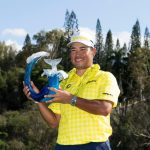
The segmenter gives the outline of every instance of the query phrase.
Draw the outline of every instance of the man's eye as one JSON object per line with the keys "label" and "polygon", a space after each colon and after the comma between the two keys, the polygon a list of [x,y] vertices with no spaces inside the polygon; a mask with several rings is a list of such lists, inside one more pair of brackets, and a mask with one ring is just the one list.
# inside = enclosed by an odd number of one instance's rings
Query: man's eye
{"label": "man's eye", "polygon": [[86,50],[86,48],[84,47],[82,47],[81,50]]}
{"label": "man's eye", "polygon": [[75,51],[77,49],[71,48],[71,51]]}

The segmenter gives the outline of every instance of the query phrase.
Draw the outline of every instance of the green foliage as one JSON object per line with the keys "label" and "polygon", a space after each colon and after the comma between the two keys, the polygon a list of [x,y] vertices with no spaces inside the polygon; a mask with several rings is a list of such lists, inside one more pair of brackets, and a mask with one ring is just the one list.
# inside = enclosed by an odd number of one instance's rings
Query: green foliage
{"label": "green foliage", "polygon": [[20,90],[20,83],[22,86],[22,78],[20,82],[20,77],[22,73],[22,69],[18,68],[13,68],[9,70],[10,71],[5,72],[5,74],[3,82],[5,81],[4,88],[1,89],[1,94],[0,98],[1,102],[2,105],[1,104],[2,109],[4,108],[3,106],[4,104],[5,108],[7,108],[15,109],[19,107],[21,105],[22,101],[20,99],[20,95],[18,94]]}
{"label": "green foliage", "polygon": [[8,142],[9,148],[9,150],[26,150],[26,147],[23,142],[19,140],[14,139]]}
{"label": "green foliage", "polygon": [[102,64],[103,60],[103,39],[102,30],[101,26],[100,21],[101,20],[97,19],[96,30],[96,42],[95,46],[97,51],[96,55],[94,59],[94,63],[95,62],[101,65],[102,67],[103,62]]}
{"label": "green foliage", "polygon": [[0,71],[0,72],[0,89],[2,89],[6,88],[6,76],[5,75],[7,74],[1,72],[3,71]]}
{"label": "green foliage", "polygon": [[141,34],[139,21],[137,20],[135,24],[132,29],[131,40],[131,51],[137,48],[141,48]]}
{"label": "green foliage", "polygon": [[1,121],[0,124],[0,136],[2,140],[0,142],[0,148],[11,150],[22,150],[29,149],[37,150],[37,149],[41,150],[45,149],[46,150],[52,149],[51,150],[54,148],[56,139],[57,131],[48,127],[41,117],[39,112],[37,111],[35,106],[32,105],[32,109],[34,110],[18,111],[10,111],[3,113],[0,117]]}
{"label": "green foliage", "polygon": [[27,34],[25,38],[24,45],[25,46],[30,46],[31,44],[31,40],[29,34]]}
{"label": "green foliage", "polygon": [[15,61],[16,51],[10,46],[6,46],[4,42],[0,42],[0,72],[1,70],[6,71],[15,66]]}
{"label": "green foliage", "polygon": [[110,58],[113,51],[113,43],[112,34],[111,30],[109,30],[106,37],[106,40],[104,49],[108,58]]}
{"label": "green foliage", "polygon": [[129,58],[128,64],[128,68],[130,71],[130,75],[132,82],[132,89],[134,89],[134,95],[143,98],[140,96],[143,96],[143,90],[147,89],[148,88],[144,88],[148,86],[149,88],[150,84],[146,81],[150,80],[150,75],[149,77],[150,73],[149,71],[150,69],[150,57],[149,59],[150,54],[150,50],[149,49],[141,48],[143,49],[139,48],[134,50],[130,53]]}
{"label": "green foliage", "polygon": [[111,71],[112,67],[111,57],[113,52],[113,43],[112,34],[111,30],[109,30],[106,36],[106,39],[104,49],[104,59],[103,66],[104,64],[104,69],[108,71]]}
{"label": "green foliage", "polygon": [[0,149],[3,150],[8,150],[9,146],[5,141],[0,140]]}
{"label": "green foliage", "polygon": [[150,35],[148,27],[145,28],[144,39],[144,48],[150,48]]}
{"label": "green foliage", "polygon": [[116,47],[116,48],[112,55],[110,59],[111,62],[113,62],[112,65],[112,71],[111,71],[115,76],[116,77],[120,88],[121,94],[124,93],[124,89],[123,84],[124,80],[122,79],[125,79],[126,66],[127,62],[124,52],[124,49],[122,48]]}
{"label": "green foliage", "polygon": [[122,113],[118,113],[117,110],[117,109],[121,109],[119,110],[122,111],[123,107],[119,108],[116,109],[113,113],[111,120],[112,120],[113,132],[114,130],[112,137],[111,136],[112,149],[119,150],[142,150],[148,150],[150,147],[150,136],[149,138],[150,130],[150,108],[149,103],[145,103],[141,102],[136,104],[128,108],[126,115],[122,115]]}
{"label": "green foliage", "polygon": [[[18,68],[16,68],[15,61],[16,52],[12,47],[4,45],[6,44],[0,42],[0,76],[0,92],[1,90],[0,99],[0,112],[1,112],[6,109],[11,108],[17,108],[19,104],[18,103],[18,102],[14,100],[14,101],[12,102],[17,102],[16,105],[12,105],[11,101],[13,100],[12,98],[18,100],[19,97],[17,97],[19,82],[20,69]],[[8,105],[9,102],[9,107]]]}
{"label": "green foliage", "polygon": [[64,27],[65,29],[65,37],[66,35],[67,39],[71,39],[70,38],[74,33],[79,31],[78,22],[78,20],[74,11],[73,10],[70,14],[68,10],[66,10],[65,19]]}
{"label": "green foliage", "polygon": [[[6,121],[7,119],[2,115],[0,115],[0,127],[1,129],[5,127],[6,125]],[[0,132],[0,135],[4,134],[2,133],[4,132]]]}

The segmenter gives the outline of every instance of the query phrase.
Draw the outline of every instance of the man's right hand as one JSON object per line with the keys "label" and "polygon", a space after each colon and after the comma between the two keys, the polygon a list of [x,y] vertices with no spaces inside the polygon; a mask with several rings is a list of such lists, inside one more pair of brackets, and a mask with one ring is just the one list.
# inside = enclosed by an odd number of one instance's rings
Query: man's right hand
{"label": "man's right hand", "polygon": [[[50,126],[53,128],[55,128],[59,126],[59,121],[61,116],[59,115],[61,114],[55,114],[52,110],[48,108],[46,103],[42,102],[38,102],[32,99],[30,95],[30,92],[28,86],[25,86],[24,81],[23,84],[23,91],[27,98],[31,100],[35,103],[37,103],[38,107],[39,110],[41,114],[44,119],[48,124]],[[36,93],[39,93],[39,89],[35,86],[33,82],[31,80],[31,85],[33,89]]]}
{"label": "man's right hand", "polygon": [[[29,90],[28,86],[25,85],[24,82],[23,80],[23,91],[25,95],[28,99],[32,100],[35,102],[37,101],[35,101],[31,98],[30,94],[31,94]],[[35,86],[33,82],[31,80],[31,85],[33,89],[36,93],[39,93],[39,89]]]}

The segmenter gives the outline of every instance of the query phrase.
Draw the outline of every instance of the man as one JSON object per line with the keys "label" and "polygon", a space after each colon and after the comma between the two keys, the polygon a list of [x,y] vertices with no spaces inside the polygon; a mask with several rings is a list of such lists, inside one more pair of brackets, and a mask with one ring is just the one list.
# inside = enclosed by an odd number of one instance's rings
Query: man
{"label": "man", "polygon": [[[49,125],[54,128],[58,126],[58,135],[57,142],[55,150],[110,150],[109,137],[112,133],[112,129],[110,125],[110,114],[113,107],[116,107],[119,94],[119,89],[115,77],[111,73],[107,72],[101,71],[98,64],[93,64],[93,59],[96,53],[96,49],[92,40],[90,36],[86,36],[85,33],[80,33],[77,35],[72,36],[71,41],[68,45],[70,48],[70,53],[71,61],[74,67],[68,74],[68,78],[64,80],[60,83],[60,89],[49,88],[51,90],[57,93],[56,94],[50,95],[45,95],[45,97],[53,97],[53,99],[49,101],[50,105],[48,106],[44,103],[39,103],[37,104],[42,116]],[[28,87],[24,87],[24,92],[26,96],[30,99],[30,93]],[[38,90],[32,82],[33,89],[38,92]]]}

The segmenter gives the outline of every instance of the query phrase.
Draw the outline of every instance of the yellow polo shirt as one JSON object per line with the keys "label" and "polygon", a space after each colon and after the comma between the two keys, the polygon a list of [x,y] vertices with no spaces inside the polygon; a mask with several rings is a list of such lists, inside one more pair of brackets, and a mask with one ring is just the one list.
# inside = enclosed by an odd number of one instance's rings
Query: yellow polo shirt
{"label": "yellow polo shirt", "polygon": [[[106,116],[97,115],[91,114],[87,112],[69,104],[66,104],[54,103],[49,105],[49,109],[51,109],[56,113],[61,114],[60,124],[59,125],[57,142],[58,144],[67,145],[83,144],[91,142],[102,142],[107,140],[108,138],[112,133],[112,129],[110,125],[110,115]],[[118,85],[115,78],[111,73],[107,72],[101,71],[99,65],[96,64],[86,70],[86,71],[81,77],[76,74],[76,68],[72,69],[69,73],[69,77],[61,82],[60,86],[63,89],[78,97],[87,99],[92,100],[96,99],[103,100],[108,100],[113,102],[113,107],[117,106],[117,102],[120,91],[118,87]]]}

